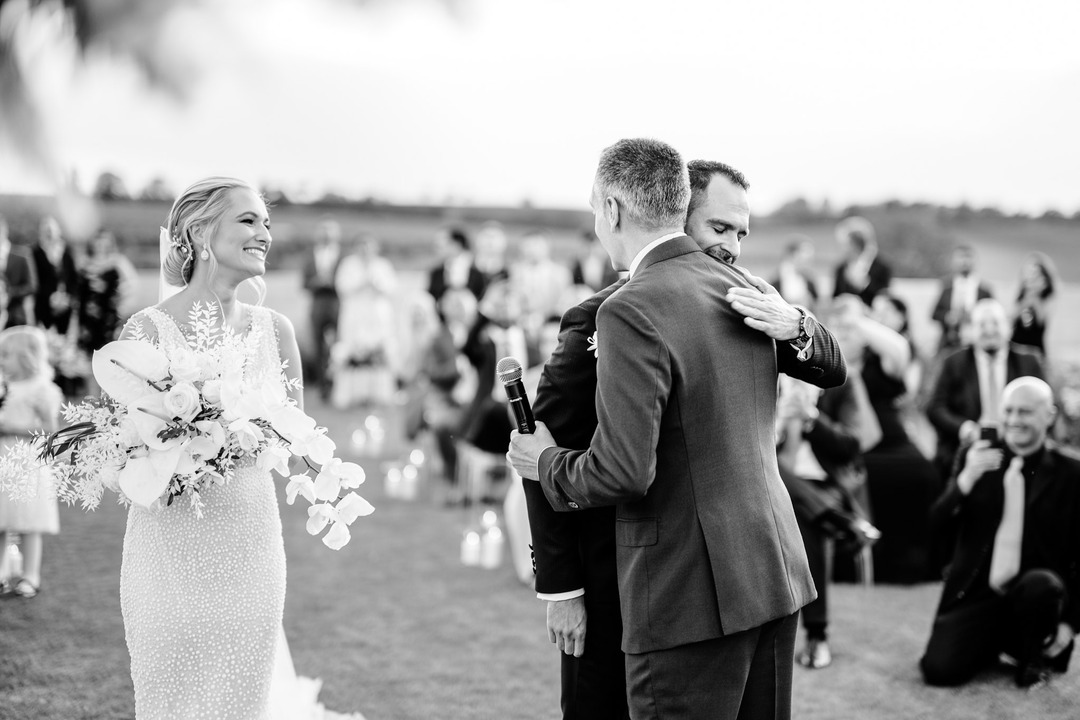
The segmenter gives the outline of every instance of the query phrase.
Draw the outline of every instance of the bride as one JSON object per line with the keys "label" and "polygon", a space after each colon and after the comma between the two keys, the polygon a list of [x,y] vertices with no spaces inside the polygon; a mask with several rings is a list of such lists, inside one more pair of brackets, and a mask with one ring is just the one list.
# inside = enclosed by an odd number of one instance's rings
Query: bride
{"label": "bride", "polygon": [[[121,573],[121,602],[135,691],[136,716],[140,720],[322,718],[324,710],[314,701],[319,682],[296,678],[282,628],[286,580],[285,555],[275,486],[270,473],[251,464],[239,467],[229,482],[202,491],[204,505],[200,519],[186,502],[150,511],[133,504],[128,513]],[[189,316],[196,304],[217,306],[221,325],[240,335],[255,334],[243,366],[244,378],[263,383],[281,383],[282,361],[289,380],[301,378],[300,356],[293,327],[285,316],[262,306],[266,257],[272,243],[267,207],[258,193],[245,182],[216,176],[195,183],[176,199],[163,232],[162,279],[181,290],[131,317],[120,339],[140,336],[155,340],[167,355],[188,348],[191,331]],[[244,282],[255,287],[259,305],[240,303],[236,292]],[[287,391],[303,407],[302,392],[294,387]],[[308,707],[298,708],[303,694]]]}

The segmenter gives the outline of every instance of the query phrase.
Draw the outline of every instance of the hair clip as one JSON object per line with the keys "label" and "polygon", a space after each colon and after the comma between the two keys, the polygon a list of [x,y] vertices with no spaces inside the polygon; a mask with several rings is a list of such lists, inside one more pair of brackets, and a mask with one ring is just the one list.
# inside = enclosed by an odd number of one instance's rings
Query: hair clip
{"label": "hair clip", "polygon": [[182,254],[186,255],[190,253],[190,248],[176,236],[169,233],[165,227],[159,227],[159,243],[163,244],[167,242],[170,246],[179,250]]}

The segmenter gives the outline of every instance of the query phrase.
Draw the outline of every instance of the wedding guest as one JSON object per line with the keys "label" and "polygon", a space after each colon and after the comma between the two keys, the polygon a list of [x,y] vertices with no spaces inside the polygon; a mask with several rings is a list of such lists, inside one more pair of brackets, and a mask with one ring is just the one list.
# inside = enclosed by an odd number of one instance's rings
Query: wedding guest
{"label": "wedding guest", "polygon": [[2,309],[7,312],[3,327],[34,324],[34,300],[37,282],[32,258],[23,248],[13,245],[9,236],[9,229],[6,219],[0,214],[0,274],[3,280],[6,298]]}
{"label": "wedding guest", "polygon": [[457,228],[442,229],[437,235],[435,252],[441,263],[429,272],[428,291],[436,301],[440,301],[447,290],[464,288],[469,290],[478,301],[483,295],[487,280],[484,274],[477,268],[467,235],[463,229]]}
{"label": "wedding guest", "polygon": [[[63,397],[61,390],[51,381],[52,373],[43,332],[35,327],[19,326],[0,331],[0,368],[7,391],[0,409],[0,448],[6,450],[19,439],[25,440],[32,432],[52,432],[56,430]],[[59,517],[56,497],[52,492],[47,468],[39,470],[37,497],[29,501],[12,501],[0,493],[0,558],[6,553],[9,533],[20,535],[23,560],[22,578],[13,579],[5,590],[27,599],[34,597],[41,591],[42,535],[59,533]]]}
{"label": "wedding guest", "polygon": [[476,235],[474,263],[484,278],[485,287],[491,283],[508,277],[507,256],[508,239],[505,231],[500,223],[492,221],[484,224]]}
{"label": "wedding guest", "polygon": [[966,243],[957,245],[952,252],[950,274],[941,280],[941,291],[932,313],[932,319],[940,325],[941,332],[939,346],[939,353],[948,353],[968,343],[961,336],[961,329],[967,325],[974,305],[980,300],[992,297],[992,293],[989,287],[981,281],[975,271],[976,256],[974,247]]}
{"label": "wedding guest", "polygon": [[395,372],[397,356],[397,331],[394,306],[397,288],[397,276],[390,262],[380,255],[378,243],[372,236],[360,238],[356,252],[347,255],[341,261],[335,277],[335,286],[341,304],[337,330],[337,341],[332,351],[333,377],[332,401],[335,407],[343,409],[359,405],[389,405],[395,391]]}
{"label": "wedding guest", "polygon": [[477,301],[471,291],[465,288],[450,288],[443,294],[438,306],[440,322],[424,355],[424,361],[417,391],[422,400],[421,428],[426,427],[432,431],[442,463],[443,472],[449,489],[447,504],[454,504],[459,501],[457,483],[457,445],[463,422],[463,410],[476,396],[477,374],[466,359],[463,351],[477,318]]}
{"label": "wedding guest", "polygon": [[116,338],[121,327],[120,308],[125,279],[123,269],[118,260],[121,256],[117,249],[115,236],[109,230],[101,230],[89,241],[85,261],[79,271],[79,281],[76,294],[79,324],[78,348],[88,356]]}
{"label": "wedding guest", "polygon": [[964,684],[985,668],[993,666],[1003,651],[1016,663],[1015,681],[1022,688],[1047,680],[1051,672],[1067,671],[1080,618],[1080,456],[1047,438],[1056,414],[1051,388],[1039,378],[1022,377],[1009,382],[1002,396],[1003,442],[978,439],[963,450],[957,472],[934,507],[934,523],[947,529],[955,540],[941,598],[921,666],[927,684],[952,686]]}
{"label": "wedding guest", "polygon": [[38,242],[32,250],[37,282],[35,293],[35,318],[38,326],[47,329],[55,329],[60,336],[66,334],[73,314],[73,308],[79,282],[79,276],[73,256],[62,234],[60,224],[54,217],[46,216],[41,220]]}
{"label": "wedding guest", "polygon": [[511,426],[506,407],[506,396],[502,385],[496,383],[496,366],[499,359],[514,356],[525,368],[536,354],[536,348],[531,344],[519,322],[521,315],[521,298],[508,280],[498,280],[489,285],[478,306],[478,317],[464,345],[463,352],[476,372],[477,384],[475,394],[464,415],[462,437],[480,450],[501,455],[506,453]]}
{"label": "wedding guest", "polygon": [[833,297],[848,294],[857,295],[867,306],[871,305],[875,296],[890,285],[892,274],[891,269],[879,255],[879,250],[874,227],[866,218],[853,216],[840,221],[835,229],[835,235],[842,252],[842,263],[836,268],[833,291]]}
{"label": "wedding guest", "polygon": [[908,380],[913,362],[913,347],[907,335],[907,309],[904,303],[887,292],[875,297],[873,312],[853,295],[842,296],[834,302],[834,328],[841,339],[850,368],[861,377],[881,431],[880,441],[863,453],[867,475],[869,504],[875,526],[881,530],[882,538],[873,548],[875,582],[908,583],[932,580],[931,537],[929,526],[929,509],[942,488],[940,477],[934,466],[913,443],[906,429],[903,412],[904,403],[910,399]]}
{"label": "wedding guest", "polygon": [[777,460],[781,475],[791,497],[818,597],[802,609],[801,618],[806,635],[805,649],[795,657],[799,664],[810,669],[822,669],[832,664],[832,655],[828,640],[828,608],[829,562],[826,539],[834,540],[834,553],[851,555],[877,540],[881,533],[868,521],[865,506],[866,472],[860,455],[879,441],[882,432],[875,418],[859,376],[849,372],[846,384],[823,391],[807,383],[781,375],[777,415]]}
{"label": "wedding guest", "polygon": [[817,303],[818,293],[813,277],[814,244],[808,236],[796,235],[789,238],[778,266],[778,273],[772,284],[786,301],[794,305],[801,305],[813,311]]}
{"label": "wedding guest", "polygon": [[615,271],[611,264],[610,257],[592,229],[582,232],[583,251],[575,260],[572,270],[572,281],[574,285],[583,285],[589,287],[594,292],[604,289],[619,279],[619,273]]}
{"label": "wedding guest", "polygon": [[541,232],[529,232],[522,239],[519,247],[520,255],[518,261],[512,264],[509,271],[510,281],[522,299],[520,322],[530,336],[535,336],[542,322],[552,314],[561,314],[564,309],[558,306],[562,294],[572,286],[572,276],[568,267],[550,258],[550,242]]}
{"label": "wedding guest", "polygon": [[981,426],[997,427],[1000,421],[999,413],[1001,393],[1006,383],[1023,376],[1046,378],[1042,362],[1032,349],[1008,343],[1008,321],[1003,306],[995,299],[985,299],[976,303],[971,315],[972,345],[954,352],[943,360],[941,370],[936,379],[927,408],[927,416],[937,433],[938,440],[936,460],[941,477],[951,477],[958,447],[968,445],[978,438]]}
{"label": "wedding guest", "polygon": [[1053,261],[1043,252],[1032,252],[1025,259],[1021,268],[1020,288],[1015,307],[1011,341],[1015,344],[1035,348],[1045,358],[1045,331],[1048,317],[1054,302],[1056,287],[1058,283],[1056,270]]}
{"label": "wedding guest", "polygon": [[342,257],[341,248],[341,228],[339,223],[331,217],[324,217],[318,223],[313,244],[305,259],[302,272],[303,286],[310,296],[309,321],[314,358],[309,367],[311,378],[322,399],[328,399],[331,388],[329,365],[331,348],[336,337],[339,317],[339,299],[335,281]]}

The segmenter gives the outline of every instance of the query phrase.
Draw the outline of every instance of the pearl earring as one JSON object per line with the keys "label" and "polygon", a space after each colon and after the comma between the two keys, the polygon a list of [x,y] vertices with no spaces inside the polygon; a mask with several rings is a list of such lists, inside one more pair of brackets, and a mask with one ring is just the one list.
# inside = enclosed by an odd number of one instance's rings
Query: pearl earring
{"label": "pearl earring", "polygon": [[208,261],[210,256],[208,251],[205,246],[200,253],[200,260],[204,261]]}

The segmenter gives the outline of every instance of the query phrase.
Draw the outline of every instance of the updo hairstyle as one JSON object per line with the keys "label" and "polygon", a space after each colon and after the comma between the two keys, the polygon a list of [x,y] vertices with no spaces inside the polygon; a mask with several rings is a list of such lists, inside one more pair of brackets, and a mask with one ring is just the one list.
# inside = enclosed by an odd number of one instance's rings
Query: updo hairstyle
{"label": "updo hairstyle", "polygon": [[[193,184],[181,193],[173,204],[165,227],[172,243],[162,262],[163,275],[166,282],[172,286],[184,287],[190,282],[196,259],[204,247],[209,251],[211,270],[217,265],[208,241],[228,206],[227,193],[236,188],[244,188],[260,194],[246,182],[229,177],[209,177]],[[205,245],[196,246],[195,239],[198,235]]]}

